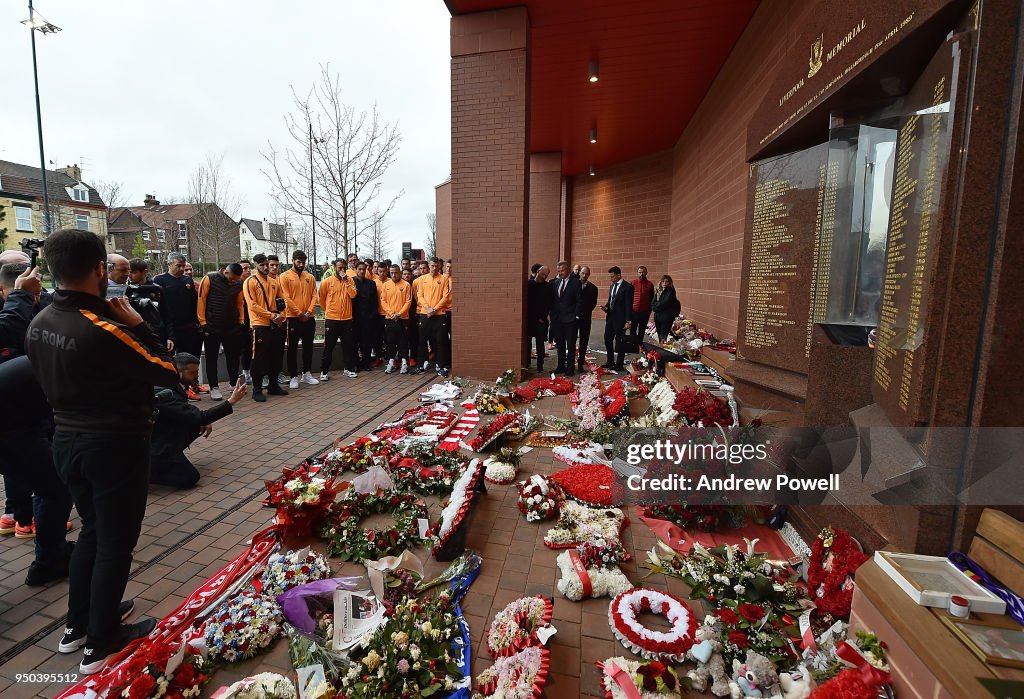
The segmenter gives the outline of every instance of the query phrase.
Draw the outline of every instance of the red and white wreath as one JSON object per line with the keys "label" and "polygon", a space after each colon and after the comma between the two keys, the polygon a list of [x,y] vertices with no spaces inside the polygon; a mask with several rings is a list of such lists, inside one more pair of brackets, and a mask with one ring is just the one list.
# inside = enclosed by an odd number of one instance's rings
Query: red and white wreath
{"label": "red and white wreath", "polygon": [[552,600],[539,596],[519,598],[510,603],[502,610],[496,614],[487,636],[487,646],[492,657],[497,658],[511,656],[530,645],[544,645],[548,635],[545,630],[549,627],[553,612]]}
{"label": "red and white wreath", "polygon": [[[683,663],[687,651],[694,643],[697,622],[693,613],[684,601],[668,593],[646,588],[640,588],[621,593],[612,600],[609,609],[609,622],[614,635],[629,650],[643,657],[653,660],[664,659]],[[655,631],[644,627],[637,618],[643,611],[666,617],[672,628],[669,632]]]}
{"label": "red and white wreath", "polygon": [[480,673],[476,679],[476,689],[484,696],[496,699],[534,699],[542,694],[546,682],[549,669],[549,649],[540,646],[532,645],[510,656],[499,657],[493,665]]}
{"label": "red and white wreath", "polygon": [[518,508],[528,522],[538,522],[553,519],[558,516],[560,507],[564,496],[558,484],[537,473],[530,480],[519,483],[519,495],[517,503]]}

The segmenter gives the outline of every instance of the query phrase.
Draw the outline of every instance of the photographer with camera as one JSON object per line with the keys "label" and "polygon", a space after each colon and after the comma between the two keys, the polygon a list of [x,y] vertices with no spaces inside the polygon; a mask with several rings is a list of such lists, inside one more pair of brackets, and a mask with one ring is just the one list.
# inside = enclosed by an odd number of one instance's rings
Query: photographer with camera
{"label": "photographer with camera", "polygon": [[192,277],[185,275],[186,258],[181,254],[173,252],[167,255],[168,271],[153,278],[153,283],[161,287],[163,294],[160,310],[168,343],[168,349],[177,352],[186,352],[199,357],[202,347],[202,337],[199,330],[197,310],[198,294]]}
{"label": "photographer with camera", "polygon": [[278,280],[270,276],[270,267],[267,255],[260,253],[253,257],[257,272],[245,280],[243,287],[244,298],[248,307],[253,335],[254,350],[251,373],[253,380],[253,399],[258,402],[266,402],[262,386],[264,376],[269,377],[267,393],[271,395],[285,395],[289,393],[279,385],[279,375],[282,368],[284,329],[285,318],[283,312],[286,307]]}
{"label": "photographer with camera", "polygon": [[232,413],[232,406],[238,403],[248,391],[244,379],[237,379],[227,400],[208,410],[201,410],[190,404],[187,398],[187,388],[196,380],[199,370],[199,359],[191,354],[179,353],[174,356],[174,362],[179,374],[179,384],[173,388],[156,390],[157,418],[152,441],[152,464],[151,483],[184,489],[194,487],[200,478],[199,472],[183,452],[200,436],[208,438],[213,429],[212,423]]}
{"label": "photographer with camera", "polygon": [[68,653],[86,645],[80,671],[84,674],[95,674],[105,665],[107,658],[153,630],[156,620],[148,619],[129,625],[120,625],[124,592],[146,507],[150,462],[150,435],[153,427],[154,385],[172,387],[178,384],[178,374],[165,348],[125,298],[105,300],[107,282],[106,251],[102,239],[87,230],[67,229],[52,233],[46,241],[46,259],[59,287],[50,306],[37,314],[30,325],[24,346],[53,412],[56,425],[52,453],[58,473],[68,486],[83,525],[71,559],[68,622],[59,650]]}

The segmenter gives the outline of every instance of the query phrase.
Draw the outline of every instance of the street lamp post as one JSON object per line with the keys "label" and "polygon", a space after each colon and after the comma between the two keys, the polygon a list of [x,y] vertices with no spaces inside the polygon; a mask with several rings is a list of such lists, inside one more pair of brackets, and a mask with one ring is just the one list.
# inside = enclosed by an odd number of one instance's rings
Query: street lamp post
{"label": "street lamp post", "polygon": [[315,214],[314,176],[313,143],[314,139],[311,121],[309,123],[309,148],[310,170],[310,195],[312,236],[313,254],[313,265],[315,268],[317,261],[317,251],[315,225],[316,221]]}
{"label": "street lamp post", "polygon": [[21,22],[30,28],[34,84],[35,88],[35,98],[40,159],[44,205],[44,232],[47,236],[51,231],[51,219],[49,201],[42,125],[36,50],[35,31],[45,34],[55,33],[62,30],[58,27],[50,23],[35,13],[33,6],[33,0],[29,0],[28,5],[30,15],[29,19]]}

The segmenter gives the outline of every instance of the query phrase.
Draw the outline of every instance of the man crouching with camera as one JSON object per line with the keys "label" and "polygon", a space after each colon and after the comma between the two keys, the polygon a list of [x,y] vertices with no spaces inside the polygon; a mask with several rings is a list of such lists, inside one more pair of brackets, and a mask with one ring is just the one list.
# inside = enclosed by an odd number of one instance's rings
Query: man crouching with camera
{"label": "man crouching with camera", "polygon": [[52,450],[56,469],[69,488],[83,525],[71,558],[68,623],[58,650],[69,653],[86,646],[79,671],[90,675],[101,670],[109,657],[153,629],[156,621],[150,618],[131,624],[121,624],[121,602],[145,512],[150,468],[150,435],[153,427],[154,385],[170,388],[178,384],[178,374],[165,348],[125,298],[105,300],[107,283],[106,251],[102,239],[87,231],[69,229],[49,235],[44,248],[47,264],[59,286],[51,305],[36,315],[29,326],[25,347],[53,413],[56,427]]}

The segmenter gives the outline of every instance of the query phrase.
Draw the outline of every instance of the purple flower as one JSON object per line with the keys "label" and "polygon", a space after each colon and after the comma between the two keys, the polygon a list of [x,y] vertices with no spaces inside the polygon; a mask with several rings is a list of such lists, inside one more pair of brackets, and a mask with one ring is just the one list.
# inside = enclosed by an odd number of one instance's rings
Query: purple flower
{"label": "purple flower", "polygon": [[407,674],[410,668],[409,662],[404,657],[398,661],[397,666],[398,671],[402,674]]}

